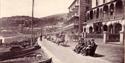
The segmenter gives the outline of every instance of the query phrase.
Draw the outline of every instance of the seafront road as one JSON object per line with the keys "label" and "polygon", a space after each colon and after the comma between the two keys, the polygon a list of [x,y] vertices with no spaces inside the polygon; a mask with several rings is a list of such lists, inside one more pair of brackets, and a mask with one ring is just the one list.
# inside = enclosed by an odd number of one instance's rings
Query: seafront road
{"label": "seafront road", "polygon": [[53,63],[112,63],[110,62],[109,61],[98,58],[96,58],[88,56],[83,56],[80,54],[78,54],[73,51],[72,50],[71,48],[67,47],[60,46],[52,42],[45,39],[42,40],[44,41],[40,41],[38,38],[38,44],[41,46],[45,53],[47,53],[48,56],[52,57],[53,61]]}

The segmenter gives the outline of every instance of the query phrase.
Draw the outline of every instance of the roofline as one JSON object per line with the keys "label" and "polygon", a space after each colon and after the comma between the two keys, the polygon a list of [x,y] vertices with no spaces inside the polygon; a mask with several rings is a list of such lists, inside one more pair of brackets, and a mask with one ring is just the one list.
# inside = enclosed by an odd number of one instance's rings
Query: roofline
{"label": "roofline", "polygon": [[69,10],[70,8],[77,0],[74,0],[68,8]]}

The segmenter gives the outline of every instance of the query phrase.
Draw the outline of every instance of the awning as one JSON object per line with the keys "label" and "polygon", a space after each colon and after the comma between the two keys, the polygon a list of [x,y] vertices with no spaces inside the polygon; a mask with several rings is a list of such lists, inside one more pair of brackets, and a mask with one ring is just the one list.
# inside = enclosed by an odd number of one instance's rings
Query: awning
{"label": "awning", "polygon": [[87,24],[86,27],[87,28],[91,27],[89,26],[93,27],[93,23],[91,24]]}
{"label": "awning", "polygon": [[106,22],[102,22],[103,25],[106,25]]}
{"label": "awning", "polygon": [[62,28],[65,30],[67,30],[75,27],[73,26],[76,24],[73,23],[68,25]]}
{"label": "awning", "polygon": [[122,20],[121,22],[125,27],[125,20]]}
{"label": "awning", "polygon": [[107,25],[111,25],[113,23],[110,21],[105,24]]}
{"label": "awning", "polygon": [[71,18],[66,22],[75,21],[73,20],[78,20],[80,18],[76,16],[74,16]]}
{"label": "awning", "polygon": [[107,25],[112,25],[110,24],[120,23],[120,20],[116,20],[118,21],[110,21],[105,24]]}
{"label": "awning", "polygon": [[86,28],[89,28],[90,26],[91,25],[86,25]]}

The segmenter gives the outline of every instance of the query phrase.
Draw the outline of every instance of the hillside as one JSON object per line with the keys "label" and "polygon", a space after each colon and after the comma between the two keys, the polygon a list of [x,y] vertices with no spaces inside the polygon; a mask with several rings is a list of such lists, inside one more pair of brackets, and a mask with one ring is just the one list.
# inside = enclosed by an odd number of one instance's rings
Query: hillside
{"label": "hillside", "polygon": [[[0,27],[19,27],[21,25],[25,27],[30,27],[31,25],[32,17],[28,16],[13,16],[11,17],[6,17],[0,18]],[[33,18],[33,26],[36,27],[43,27],[43,26],[56,24],[58,22],[65,21],[66,19],[67,14],[56,14],[58,15],[54,15],[40,18]]]}
{"label": "hillside", "polygon": [[45,21],[46,25],[53,25],[58,23],[59,22],[63,22],[67,20],[67,14],[65,13],[66,14],[61,14],[53,15],[41,18],[39,18],[43,21]]}
{"label": "hillside", "polygon": [[[31,26],[32,17],[26,16],[14,16],[10,17],[5,17],[0,19],[0,26],[5,27],[16,27],[22,24],[23,26],[27,27]],[[39,23],[40,19],[36,18],[33,18],[33,26],[35,23],[36,25],[38,21]]]}

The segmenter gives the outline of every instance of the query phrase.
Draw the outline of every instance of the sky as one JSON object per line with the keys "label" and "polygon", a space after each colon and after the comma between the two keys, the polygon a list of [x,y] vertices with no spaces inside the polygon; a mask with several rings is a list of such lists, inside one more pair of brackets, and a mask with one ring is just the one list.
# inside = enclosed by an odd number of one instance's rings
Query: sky
{"label": "sky", "polygon": [[[37,17],[42,17],[52,15],[61,13],[65,13],[68,12],[68,6],[70,6],[70,4],[71,4],[73,0],[35,0],[35,5],[34,16]],[[3,17],[18,16],[23,16],[21,15],[27,16],[31,16],[32,9],[31,11],[32,7],[32,0],[0,0],[0,18]]]}

